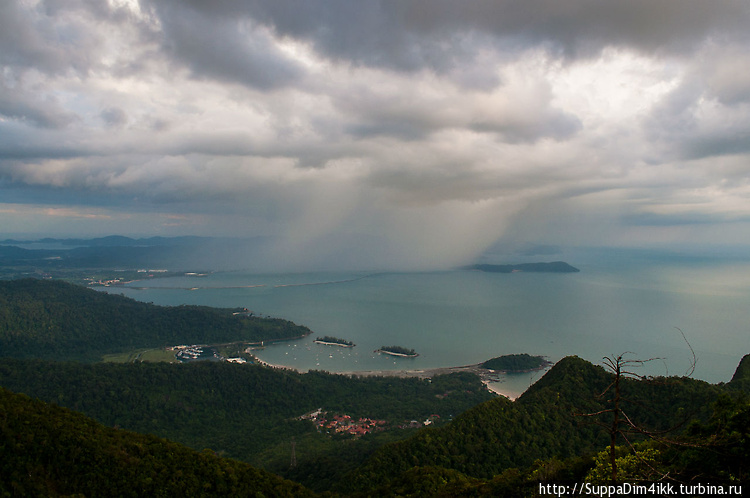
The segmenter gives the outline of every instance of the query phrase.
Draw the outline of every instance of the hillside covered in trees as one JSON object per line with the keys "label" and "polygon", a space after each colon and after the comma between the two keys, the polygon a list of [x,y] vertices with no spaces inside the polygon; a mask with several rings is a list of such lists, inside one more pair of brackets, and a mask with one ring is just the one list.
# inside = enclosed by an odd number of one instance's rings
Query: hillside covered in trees
{"label": "hillside covered in trees", "polygon": [[131,350],[137,348],[162,347],[182,343],[197,344],[284,339],[309,335],[311,330],[285,320],[233,315],[232,310],[198,306],[163,307],[141,302],[118,295],[112,295],[55,280],[22,279],[0,282],[0,351],[3,356],[29,358],[72,359],[88,361],[100,360],[103,354]]}
{"label": "hillside covered in trees", "polygon": [[233,496],[314,496],[311,492],[300,485],[237,461],[217,457],[212,451],[199,452],[156,437],[105,427],[80,414],[0,388],[0,496]]}
{"label": "hillside covered in trees", "polygon": [[[106,425],[168,438],[199,450],[209,448],[223,455],[240,459],[277,472],[289,471],[291,440],[296,437],[298,472],[315,468],[314,482],[323,475],[334,474],[339,476],[359,463],[380,443],[408,437],[414,430],[400,428],[414,420],[421,422],[431,417],[439,424],[492,397],[476,376],[464,372],[436,377],[430,381],[414,378],[377,377],[355,378],[321,372],[300,373],[253,365],[207,362],[180,364],[159,363],[98,364],[65,363],[37,360],[5,359],[0,365],[0,385],[83,413]],[[347,415],[356,421],[361,418],[384,421],[378,431],[361,438],[327,435],[302,416],[320,408],[332,415]],[[342,459],[340,452],[357,447]]]}
{"label": "hillside covered in trees", "polygon": [[[499,397],[471,408],[443,427],[421,429],[405,441],[384,444],[388,439],[338,441],[337,452],[309,448],[305,434],[297,436],[298,459],[308,450],[316,456],[289,469],[289,444],[282,445],[284,464],[276,472],[310,484],[319,491],[332,491],[343,496],[533,496],[540,483],[606,482],[607,430],[580,416],[607,407],[608,399],[597,396],[612,382],[611,373],[572,356],[561,361],[515,403]],[[622,397],[630,402],[626,412],[642,429],[676,429],[661,437],[629,436],[632,448],[620,437],[617,453],[623,481],[669,477],[669,482],[688,483],[699,477],[703,482],[728,483],[747,479],[750,460],[750,401],[740,385],[748,379],[739,373],[727,385],[713,385],[685,378],[664,378],[625,382]],[[3,433],[14,435],[4,441],[2,451],[16,451],[20,443],[43,446],[38,450],[24,449],[22,455],[40,454],[21,471],[16,460],[4,477],[27,472],[15,481],[4,480],[3,486],[48,486],[49,476],[78,462],[95,462],[106,467],[119,464],[113,456],[100,456],[100,446],[107,455],[110,443],[98,435],[82,434],[92,442],[82,445],[66,437],[45,436],[47,417],[57,433],[65,435],[65,425],[55,421],[57,407],[44,407],[39,419],[3,406]],[[81,391],[78,409],[117,413],[117,387],[90,370],[76,374],[62,364],[59,384],[70,383]],[[191,428],[188,415],[174,419],[181,430],[204,431],[210,428],[199,405],[209,398],[216,398],[214,423],[237,416],[215,388],[205,397],[203,382],[196,382],[195,399],[205,399],[183,409],[196,414]],[[279,389],[279,385],[267,385],[276,395],[257,400],[256,412],[279,418],[292,411],[292,400],[304,400],[301,391]],[[155,408],[153,417],[169,420],[176,415],[163,409],[172,397],[162,391],[140,411],[135,397],[120,406],[134,403],[134,419]],[[116,434],[122,445],[145,453],[166,444],[121,430],[106,433]],[[144,370],[124,391],[133,391],[133,385],[152,379],[166,380],[171,376],[166,369],[181,370],[190,366],[163,364],[164,369]],[[17,385],[43,364],[39,362],[24,369],[12,363],[6,369]],[[125,468],[135,483],[148,478],[150,462]],[[199,454],[212,466],[230,465],[212,455],[228,453],[219,446],[208,446],[212,452]],[[224,441],[254,437],[227,426]],[[40,389],[53,375],[45,372],[27,383]],[[63,401],[74,389],[52,384],[48,393],[60,392]],[[202,473],[181,469],[189,483],[202,479]],[[337,468],[343,460],[354,457],[356,461],[343,475]],[[323,387],[332,385],[328,376],[308,373]],[[147,365],[118,365],[122,379],[128,377],[128,369]],[[262,367],[245,366],[261,374],[281,374]],[[85,490],[82,475],[66,477]],[[61,462],[44,452],[75,456]],[[39,425],[29,436],[15,436],[18,431]],[[273,448],[255,454],[267,458],[279,450]],[[85,465],[68,470],[85,476]],[[112,482],[124,484],[115,470]],[[648,459],[649,466],[638,465],[638,458]],[[182,380],[173,378],[164,383],[173,386]],[[27,478],[29,464],[38,469]],[[293,416],[288,423],[305,425]],[[221,364],[203,364],[210,370]],[[269,377],[255,386],[273,382]],[[320,447],[336,444],[335,438]],[[172,485],[153,478],[161,486]],[[202,376],[195,369],[190,377]],[[228,470],[215,475],[233,475]],[[14,417],[30,421],[24,425]],[[376,446],[381,446],[363,463]],[[9,383],[7,374],[0,383]],[[250,405],[240,403],[242,411]],[[129,454],[118,449],[116,455]],[[172,449],[172,455],[184,454]]]}
{"label": "hillside covered in trees", "polygon": [[[612,374],[577,357],[569,357],[560,361],[541,379],[514,402],[501,398],[489,401],[467,411],[446,427],[424,430],[408,440],[383,447],[347,480],[346,491],[353,492],[379,483],[383,484],[415,467],[440,467],[456,471],[473,478],[490,479],[510,469],[530,467],[536,460],[573,458],[587,455],[591,456],[609,444],[609,432],[584,414],[601,413],[599,420],[609,421],[611,414],[601,412],[609,407],[609,397],[598,396],[612,383]],[[678,437],[692,421],[703,423],[711,419],[714,404],[722,396],[740,400],[738,409],[747,410],[747,400],[733,389],[736,379],[726,386],[718,386],[688,378],[651,378],[645,381],[627,380],[623,386],[623,399],[629,400],[625,409],[630,419],[643,428],[656,432],[676,427],[669,437]],[[633,442],[649,438],[633,435]],[[733,398],[727,393],[739,395]]]}
{"label": "hillside covered in trees", "polygon": [[[554,433],[554,429],[546,428],[551,411],[545,402],[536,405],[536,411],[526,411],[523,402],[517,406],[493,400],[468,411],[447,427],[424,430],[408,440],[384,446],[338,487],[347,496],[540,496],[540,485],[557,484],[569,488],[612,484],[609,451],[603,441],[587,449],[585,442],[593,434]],[[633,431],[622,431],[616,447],[617,483],[644,484],[638,493],[651,496],[659,495],[648,483],[658,482],[681,489],[684,496],[692,496],[695,483],[703,483],[705,489],[696,495],[727,494],[732,485],[736,496],[750,477],[750,400],[747,391],[742,392],[735,380],[726,385],[710,386],[709,394],[698,384],[682,378],[685,384],[678,388],[673,406],[669,394],[651,410],[652,416],[642,418],[668,430],[648,430],[648,421],[636,425]],[[715,401],[695,411],[684,405],[687,396],[695,401],[706,395]],[[662,388],[647,387],[642,391],[632,385],[626,400],[635,395],[666,394]],[[568,416],[579,418],[582,414],[564,409],[557,422],[551,421],[559,430],[567,424],[558,422]],[[562,447],[567,441],[575,444],[577,449],[570,451]],[[585,378],[585,374],[567,378],[574,383]],[[672,379],[654,379],[658,384],[668,385]],[[537,392],[543,392],[556,387],[554,381]],[[643,416],[647,403],[643,410],[628,412]],[[660,409],[668,406],[667,415],[659,414]],[[709,482],[717,492],[706,492]],[[510,456],[505,462],[502,455],[510,451]],[[512,444],[519,447],[517,451],[511,451]],[[531,393],[526,403],[537,396]]]}

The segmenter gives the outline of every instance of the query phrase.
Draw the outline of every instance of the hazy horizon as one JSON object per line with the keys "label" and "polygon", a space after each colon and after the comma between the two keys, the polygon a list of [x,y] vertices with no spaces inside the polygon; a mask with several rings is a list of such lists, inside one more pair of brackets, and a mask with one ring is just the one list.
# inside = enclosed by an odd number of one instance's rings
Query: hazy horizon
{"label": "hazy horizon", "polygon": [[[289,259],[286,254],[277,255],[277,249],[286,242],[269,237],[242,238],[238,237],[214,237],[189,235],[169,237],[137,234],[111,234],[100,236],[89,236],[77,234],[0,234],[0,245],[14,245],[25,249],[68,250],[79,247],[89,247],[96,252],[108,238],[126,237],[136,242],[142,241],[147,244],[134,247],[161,247],[157,261],[170,261],[169,269],[179,271],[235,271],[277,272],[354,271],[372,272],[385,271],[433,271],[450,270],[477,263],[501,264],[564,261],[574,266],[588,265],[613,269],[621,265],[641,261],[645,263],[694,263],[699,266],[709,262],[750,262],[750,253],[745,245],[684,245],[643,247],[571,246],[545,245],[499,241],[482,252],[450,264],[437,265],[432,262],[419,263],[393,259],[361,258],[358,253],[348,254],[356,245],[363,246],[363,240],[335,241],[339,247],[328,244],[306,259]],[[58,241],[81,239],[81,245],[62,244]],[[122,267],[116,259],[104,266]],[[95,246],[83,242],[100,239]],[[148,259],[154,261],[154,254],[149,252]],[[111,246],[120,245],[116,238]]]}

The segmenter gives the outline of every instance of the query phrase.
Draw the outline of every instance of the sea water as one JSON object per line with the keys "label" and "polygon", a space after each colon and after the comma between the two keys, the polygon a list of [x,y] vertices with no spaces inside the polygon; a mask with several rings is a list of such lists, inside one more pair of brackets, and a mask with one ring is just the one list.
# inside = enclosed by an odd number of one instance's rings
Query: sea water
{"label": "sea water", "polygon": [[[581,269],[580,273],[519,273],[505,274],[463,270],[409,273],[331,272],[272,274],[229,272],[141,281],[111,290],[138,300],[163,305],[196,304],[223,307],[246,307],[257,315],[284,318],[310,328],[314,334],[303,339],[268,345],[256,355],[268,363],[290,366],[303,371],[313,369],[337,372],[380,370],[411,370],[475,364],[500,355],[519,353],[543,355],[553,362],[573,354],[599,365],[603,357],[625,353],[628,359],[651,360],[634,371],[644,375],[684,375],[692,371],[693,351],[697,360],[692,376],[711,382],[729,381],[743,354],[750,353],[750,262],[689,261],[568,262]],[[539,373],[503,377],[506,392],[519,393],[540,377]],[[416,358],[401,358],[375,353],[378,348],[391,345],[413,348],[420,355]],[[314,344],[315,336],[336,336],[356,343],[354,349]]]}

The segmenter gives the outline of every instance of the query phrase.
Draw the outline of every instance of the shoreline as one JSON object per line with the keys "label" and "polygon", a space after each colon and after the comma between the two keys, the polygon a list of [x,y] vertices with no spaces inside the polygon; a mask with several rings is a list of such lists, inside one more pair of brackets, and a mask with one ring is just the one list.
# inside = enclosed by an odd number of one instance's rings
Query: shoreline
{"label": "shoreline", "polygon": [[[462,366],[429,368],[417,370],[372,370],[331,372],[327,372],[334,375],[344,375],[352,377],[388,377],[411,378],[428,379],[435,376],[448,374],[456,372],[469,372],[477,375],[488,390],[500,396],[503,396],[514,402],[524,392],[512,391],[498,386],[497,378],[500,372],[481,368],[480,364]],[[299,373],[307,373],[291,366],[268,363],[256,357],[257,362],[261,365],[266,367],[293,371]],[[548,367],[544,367],[537,370],[540,371],[544,370]]]}

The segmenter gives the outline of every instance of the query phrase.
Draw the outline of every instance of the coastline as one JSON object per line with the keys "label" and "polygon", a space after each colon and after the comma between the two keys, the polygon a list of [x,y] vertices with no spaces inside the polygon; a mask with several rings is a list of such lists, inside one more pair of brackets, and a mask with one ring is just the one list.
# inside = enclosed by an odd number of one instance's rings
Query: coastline
{"label": "coastline", "polygon": [[[435,376],[448,374],[456,372],[468,372],[473,373],[480,377],[483,384],[491,391],[499,396],[503,396],[514,402],[523,392],[513,391],[503,388],[497,380],[498,372],[481,368],[480,364],[453,367],[443,367],[414,370],[375,370],[332,372],[329,373],[336,375],[344,375],[352,377],[368,377],[372,376],[389,377],[429,379]],[[268,363],[256,357],[258,363],[266,367],[293,371],[299,373],[307,373],[291,366]]]}

